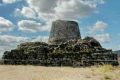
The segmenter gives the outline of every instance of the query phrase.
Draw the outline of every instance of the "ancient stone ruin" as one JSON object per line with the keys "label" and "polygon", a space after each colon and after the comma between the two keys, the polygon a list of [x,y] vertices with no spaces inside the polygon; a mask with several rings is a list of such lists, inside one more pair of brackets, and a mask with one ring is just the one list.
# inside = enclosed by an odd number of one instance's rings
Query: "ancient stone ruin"
{"label": "ancient stone ruin", "polygon": [[10,51],[6,51],[3,56],[2,58],[3,60],[3,64],[12,64],[16,65],[20,64],[24,65],[29,64],[33,65],[50,66],[86,66],[99,65],[108,64],[115,65],[119,65],[118,62],[117,54],[115,54],[111,51],[113,50],[108,50],[102,47],[100,43],[95,39],[92,37],[86,37],[83,39],[81,39],[81,37],[78,24],[74,21],[70,21],[58,20],[53,22],[50,34],[48,43],[42,42],[31,42],[23,43],[17,46],[17,48]]}
{"label": "ancient stone ruin", "polygon": [[53,45],[54,44],[58,44],[62,42],[66,42],[67,40],[74,39],[80,39],[81,38],[78,24],[76,23],[78,22],[70,21],[56,20],[58,21],[54,21],[52,24],[52,26],[49,38],[49,42],[48,43]]}

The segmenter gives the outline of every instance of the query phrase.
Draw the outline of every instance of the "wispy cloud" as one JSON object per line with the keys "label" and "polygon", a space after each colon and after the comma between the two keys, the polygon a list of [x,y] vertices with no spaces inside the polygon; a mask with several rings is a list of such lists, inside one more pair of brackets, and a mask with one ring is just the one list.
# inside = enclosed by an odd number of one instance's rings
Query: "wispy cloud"
{"label": "wispy cloud", "polygon": [[94,33],[95,32],[101,32],[105,31],[105,30],[108,26],[108,24],[102,21],[97,21],[93,26],[89,27],[90,32]]}
{"label": "wispy cloud", "polygon": [[20,0],[2,0],[2,3],[5,4],[10,4],[14,3],[18,1],[22,1]]}
{"label": "wispy cloud", "polygon": [[108,33],[103,33],[101,34],[91,35],[99,41],[103,43],[108,42],[111,40],[110,34]]}
{"label": "wispy cloud", "polygon": [[[93,24],[88,26],[87,29],[88,27],[88,32],[86,33],[88,36],[92,36],[93,37],[102,43],[110,42],[111,38],[111,35],[107,32],[106,31],[108,27],[108,24],[106,22],[100,21],[99,20],[97,21]],[[86,28],[85,30],[87,30]]]}
{"label": "wispy cloud", "polygon": [[14,26],[14,24],[10,21],[2,17],[0,17],[0,33],[3,32],[9,31],[13,30]]}
{"label": "wispy cloud", "polygon": [[42,25],[42,23],[31,20],[22,20],[18,22],[19,31],[20,30],[26,32],[34,32],[43,31],[47,31],[48,30],[46,26]]}

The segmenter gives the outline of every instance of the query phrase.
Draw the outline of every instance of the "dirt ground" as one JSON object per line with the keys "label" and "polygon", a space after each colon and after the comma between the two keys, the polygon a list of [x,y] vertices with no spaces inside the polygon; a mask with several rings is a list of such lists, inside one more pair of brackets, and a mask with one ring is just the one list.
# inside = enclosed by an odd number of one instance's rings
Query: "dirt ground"
{"label": "dirt ground", "polygon": [[29,65],[25,66],[19,65],[18,66],[12,65],[0,65],[0,80],[120,80],[120,67],[113,67],[109,65],[107,65],[99,67],[92,67],[80,68],[64,67],[50,67],[34,66]]}

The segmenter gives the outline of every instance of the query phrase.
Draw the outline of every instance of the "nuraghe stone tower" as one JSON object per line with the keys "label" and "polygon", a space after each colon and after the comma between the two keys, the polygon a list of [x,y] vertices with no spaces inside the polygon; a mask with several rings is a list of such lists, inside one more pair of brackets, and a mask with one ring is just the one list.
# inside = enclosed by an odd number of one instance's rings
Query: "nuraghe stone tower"
{"label": "nuraghe stone tower", "polygon": [[53,21],[51,30],[48,43],[51,44],[55,45],[53,44],[59,44],[59,43],[67,41],[73,39],[80,39],[81,37],[79,27],[77,22],[73,21],[58,20],[54,21],[54,23]]}
{"label": "nuraghe stone tower", "polygon": [[49,43],[41,42],[30,42],[22,43],[15,49],[10,50],[12,51],[5,51],[1,61],[0,60],[1,64],[11,64],[15,65],[24,64],[38,65],[45,66],[74,66],[72,67],[79,66],[90,66],[97,65],[110,64],[115,66],[119,65],[118,60],[117,54],[113,53],[112,50],[110,50],[103,48],[99,42],[95,39],[92,37],[86,37],[83,39],[81,39],[78,23],[74,21],[70,21],[58,20],[53,22],[51,32],[50,31]]}

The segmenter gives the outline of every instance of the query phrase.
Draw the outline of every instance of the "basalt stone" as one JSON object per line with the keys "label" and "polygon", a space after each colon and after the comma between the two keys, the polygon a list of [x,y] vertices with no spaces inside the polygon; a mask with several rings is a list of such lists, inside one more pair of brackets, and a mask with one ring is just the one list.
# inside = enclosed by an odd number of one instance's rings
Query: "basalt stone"
{"label": "basalt stone", "polygon": [[51,30],[48,43],[52,45],[59,44],[62,42],[64,42],[71,39],[77,39],[81,38],[81,37],[78,24],[77,22],[73,21],[58,20],[54,21],[54,23],[53,21]]}
{"label": "basalt stone", "polygon": [[98,41],[92,37],[86,37],[83,39],[76,39],[78,40],[75,39],[69,40],[65,42],[61,42],[57,47],[55,47],[53,52],[60,52],[58,51],[65,52],[84,52],[82,51],[86,52],[84,51],[91,52],[95,52],[96,51],[107,50],[103,48],[102,47]]}
{"label": "basalt stone", "polygon": [[16,47],[19,49],[24,49],[32,47],[38,47],[36,46],[47,47],[48,45],[48,44],[44,42],[25,42],[27,43],[22,43]]}
{"label": "basalt stone", "polygon": [[5,59],[10,59],[25,60],[30,59],[31,60],[38,59],[46,56],[48,52],[48,47],[47,43],[41,42],[26,42],[28,43],[23,43],[19,45],[18,46],[17,48],[10,51],[8,51],[4,52],[4,54],[2,58]]}

